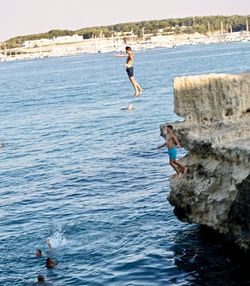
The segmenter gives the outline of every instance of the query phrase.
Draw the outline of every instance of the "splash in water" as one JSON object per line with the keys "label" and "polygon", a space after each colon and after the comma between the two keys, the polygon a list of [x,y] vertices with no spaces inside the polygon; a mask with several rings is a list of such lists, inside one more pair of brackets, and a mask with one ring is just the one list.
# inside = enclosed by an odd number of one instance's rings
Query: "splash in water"
{"label": "splash in water", "polygon": [[62,247],[68,244],[68,242],[66,238],[64,237],[63,233],[57,231],[51,235],[47,240],[47,244],[49,249],[53,249],[57,248]]}

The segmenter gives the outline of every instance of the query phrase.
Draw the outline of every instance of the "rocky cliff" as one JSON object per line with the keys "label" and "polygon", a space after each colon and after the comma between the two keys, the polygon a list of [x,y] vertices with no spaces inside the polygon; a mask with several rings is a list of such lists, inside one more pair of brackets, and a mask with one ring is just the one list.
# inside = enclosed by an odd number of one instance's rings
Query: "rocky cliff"
{"label": "rocky cliff", "polygon": [[[221,74],[211,74],[201,76],[179,77],[174,80],[175,113],[184,118],[185,121],[174,124],[175,132],[181,143],[189,152],[181,161],[188,167],[188,172],[179,179],[171,178],[171,191],[168,199],[173,206],[176,216],[182,221],[204,225],[208,226],[226,235],[242,248],[250,250],[250,74],[233,75]],[[164,137],[164,124],[161,129]]]}

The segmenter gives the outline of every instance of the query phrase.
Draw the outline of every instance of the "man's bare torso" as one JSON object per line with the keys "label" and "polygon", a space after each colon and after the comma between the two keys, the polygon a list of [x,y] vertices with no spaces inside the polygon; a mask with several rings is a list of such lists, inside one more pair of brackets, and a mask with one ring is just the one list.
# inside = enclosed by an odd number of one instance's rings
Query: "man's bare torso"
{"label": "man's bare torso", "polygon": [[134,57],[134,53],[132,53],[128,55],[126,62],[126,67],[128,68],[133,66]]}
{"label": "man's bare torso", "polygon": [[171,149],[175,147],[175,143],[174,139],[173,134],[167,134],[166,137],[166,145],[168,149]]}

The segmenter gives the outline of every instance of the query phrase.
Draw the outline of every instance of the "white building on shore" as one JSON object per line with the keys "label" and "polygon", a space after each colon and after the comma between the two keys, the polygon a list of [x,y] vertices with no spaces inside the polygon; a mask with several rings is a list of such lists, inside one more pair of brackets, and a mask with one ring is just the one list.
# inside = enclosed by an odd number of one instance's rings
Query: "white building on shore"
{"label": "white building on shore", "polygon": [[43,39],[35,40],[26,41],[23,43],[23,47],[28,48],[32,48],[46,46],[53,44],[53,40],[45,38],[41,38]]}
{"label": "white building on shore", "polygon": [[52,39],[43,38],[38,40],[25,41],[23,44],[23,47],[28,48],[42,47],[51,45],[56,44],[60,44],[75,43],[83,41],[83,36],[73,35],[71,36],[65,36],[55,37]]}
{"label": "white building on shore", "polygon": [[69,36],[63,36],[57,37],[53,39],[54,43],[74,43],[83,41],[83,36],[80,36],[76,34],[75,35]]}

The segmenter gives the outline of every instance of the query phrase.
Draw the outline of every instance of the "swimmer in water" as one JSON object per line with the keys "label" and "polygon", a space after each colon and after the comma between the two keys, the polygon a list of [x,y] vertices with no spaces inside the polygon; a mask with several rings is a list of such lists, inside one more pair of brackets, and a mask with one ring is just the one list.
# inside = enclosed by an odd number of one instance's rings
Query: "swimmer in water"
{"label": "swimmer in water", "polygon": [[41,249],[36,249],[35,254],[36,257],[41,257],[42,256],[42,252]]}
{"label": "swimmer in water", "polygon": [[57,264],[57,262],[51,258],[49,256],[46,260],[46,267],[49,268],[54,268]]}
{"label": "swimmer in water", "polygon": [[45,281],[45,279],[44,275],[38,275],[37,279],[39,284],[42,283],[46,282]]}
{"label": "swimmer in water", "polygon": [[134,96],[136,97],[142,94],[143,90],[135,79],[134,76],[134,70],[133,66],[134,58],[134,54],[131,48],[132,47],[127,46],[125,49],[128,56],[127,58],[125,68],[126,66],[126,71],[128,75],[129,79],[132,84],[134,88],[135,92]]}
{"label": "swimmer in water", "polygon": [[127,109],[129,110],[127,111],[131,111],[135,109],[134,108],[132,104],[129,104]]}
{"label": "swimmer in water", "polygon": [[120,109],[123,110],[133,111],[134,109],[134,108],[132,104],[129,104],[128,107],[124,107]]}

